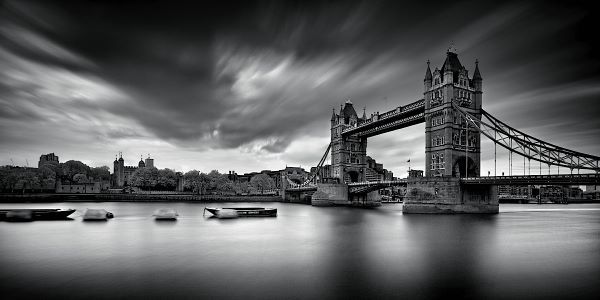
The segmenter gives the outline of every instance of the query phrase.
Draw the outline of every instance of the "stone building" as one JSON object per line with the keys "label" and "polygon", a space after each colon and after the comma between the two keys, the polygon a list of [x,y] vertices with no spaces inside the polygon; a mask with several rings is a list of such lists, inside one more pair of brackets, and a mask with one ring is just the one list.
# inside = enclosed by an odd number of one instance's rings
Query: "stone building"
{"label": "stone building", "polygon": [[426,156],[425,171],[427,177],[436,176],[460,177],[471,176],[480,176],[480,133],[476,128],[469,126],[457,111],[451,106],[454,101],[465,111],[476,114],[480,111],[482,100],[482,78],[476,60],[473,76],[469,79],[469,72],[460,62],[456,53],[449,51],[441,69],[436,68],[432,74],[428,61],[424,82],[424,86],[426,141]]}
{"label": "stone building", "polygon": [[361,123],[367,118],[364,110],[362,118],[359,118],[353,106],[352,102],[348,100],[343,106],[340,106],[340,111],[337,115],[334,108],[331,119],[331,154],[332,172],[331,177],[337,178],[341,182],[356,182],[365,181],[367,174],[366,157],[367,139],[352,135],[347,137],[342,137],[342,132],[349,127],[354,127]]}
{"label": "stone building", "polygon": [[101,182],[101,181],[81,183],[63,183],[59,180],[56,185],[55,193],[100,193],[106,190],[108,190],[109,186],[108,182]]}
{"label": "stone building", "polygon": [[[120,152],[119,155],[119,159],[115,158],[115,160],[113,163],[113,187],[122,187],[131,185],[131,177],[138,168],[142,168],[146,167],[146,162],[142,159],[138,162],[138,166],[125,166],[124,161]],[[150,160],[151,166],[154,166],[154,161],[148,157],[146,161]]]}
{"label": "stone building", "polygon": [[41,155],[38,163],[38,168],[40,168],[45,164],[49,163],[58,165],[59,163],[59,157],[54,154],[54,153],[51,153],[47,154]]}
{"label": "stone building", "polygon": [[389,181],[393,180],[393,173],[384,168],[383,164],[377,163],[375,159],[371,158],[370,156],[366,156],[366,170],[365,175],[367,181]]}

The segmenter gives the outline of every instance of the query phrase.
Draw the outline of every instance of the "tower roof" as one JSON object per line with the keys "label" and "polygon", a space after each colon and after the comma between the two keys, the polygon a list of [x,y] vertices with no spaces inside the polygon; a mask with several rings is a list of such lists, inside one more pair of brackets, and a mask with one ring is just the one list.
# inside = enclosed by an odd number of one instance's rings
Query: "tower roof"
{"label": "tower roof", "polygon": [[335,109],[332,109],[332,114],[331,121],[335,121],[336,118]]}
{"label": "tower roof", "polygon": [[343,114],[348,117],[353,116],[357,118],[358,118],[358,116],[353,106],[352,101],[351,103],[348,99],[345,104],[343,110]]}
{"label": "tower roof", "polygon": [[473,80],[482,80],[482,79],[478,66],[478,60],[476,60],[475,65],[474,75],[473,76]]}
{"label": "tower roof", "polygon": [[427,68],[424,81],[431,81],[432,79],[432,74],[430,68],[430,62],[428,59],[427,64]]}
{"label": "tower roof", "polygon": [[456,53],[448,51],[446,59],[441,69],[442,74],[443,73],[447,71],[458,72],[464,68],[461,64]]}

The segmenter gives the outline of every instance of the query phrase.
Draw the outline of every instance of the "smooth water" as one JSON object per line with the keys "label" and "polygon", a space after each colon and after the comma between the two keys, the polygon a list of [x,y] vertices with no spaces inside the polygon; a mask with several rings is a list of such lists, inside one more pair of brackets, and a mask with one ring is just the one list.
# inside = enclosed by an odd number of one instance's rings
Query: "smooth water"
{"label": "smooth water", "polygon": [[[202,215],[205,204],[181,203],[58,203],[54,204],[0,204],[0,208],[77,208],[72,221],[39,221],[27,223],[0,222],[0,297],[4,299],[23,298],[183,298],[323,299],[390,298],[400,299],[441,298],[502,299],[597,299],[600,294],[600,204],[564,205],[501,205],[499,215],[402,215],[402,204],[387,204],[377,209],[335,208],[319,208],[306,205],[277,203],[249,203],[219,204],[215,206],[261,206],[278,208],[277,218],[245,218],[221,220]],[[106,222],[82,222],[81,215],[85,208],[104,208],[114,213],[115,218]],[[173,207],[182,215],[177,222],[154,221],[150,214],[162,207]]]}

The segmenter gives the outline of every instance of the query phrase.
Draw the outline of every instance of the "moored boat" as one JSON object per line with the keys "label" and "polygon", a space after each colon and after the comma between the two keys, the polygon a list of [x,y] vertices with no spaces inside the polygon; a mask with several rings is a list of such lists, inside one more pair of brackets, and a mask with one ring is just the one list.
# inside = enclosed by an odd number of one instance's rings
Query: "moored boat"
{"label": "moored boat", "polygon": [[155,218],[155,220],[176,220],[179,215],[174,209],[168,209],[162,208],[164,209],[159,209],[155,211],[153,215]]}
{"label": "moored boat", "polygon": [[32,220],[60,220],[65,219],[75,211],[75,209],[0,209],[0,220],[23,220],[27,221]]}
{"label": "moored boat", "polygon": [[104,209],[86,209],[83,216],[83,220],[86,221],[105,221],[109,218],[110,218],[114,217],[112,213],[108,212]]}
{"label": "moored boat", "polygon": [[[216,216],[229,214],[233,215],[234,211],[238,216],[242,217],[251,216],[258,216],[262,217],[271,216],[277,216],[277,208],[248,207],[244,207],[218,208],[212,208],[206,207],[205,210],[211,213]],[[222,211],[225,214],[221,214]]]}

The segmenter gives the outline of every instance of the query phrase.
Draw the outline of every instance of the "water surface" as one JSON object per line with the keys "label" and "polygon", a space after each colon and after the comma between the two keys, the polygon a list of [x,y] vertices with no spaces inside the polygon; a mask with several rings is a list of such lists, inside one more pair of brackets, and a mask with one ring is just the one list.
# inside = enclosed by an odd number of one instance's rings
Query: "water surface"
{"label": "water surface", "polygon": [[[275,218],[245,218],[221,220],[202,215],[205,204],[181,203],[56,203],[52,204],[0,204],[0,208],[77,208],[72,221],[41,221],[26,223],[0,222],[0,290],[3,298],[189,298],[318,299],[397,298],[416,299],[457,297],[475,299],[596,299],[600,294],[600,204],[564,205],[502,205],[499,215],[402,215],[401,204],[388,204],[376,209],[320,208],[297,204],[265,203],[258,206],[277,207],[280,214]],[[114,213],[115,218],[106,222],[81,222],[81,216],[85,208],[104,208]],[[173,207],[182,215],[177,222],[155,222],[150,215],[161,207]],[[234,203],[222,206],[257,206],[249,203]]]}

